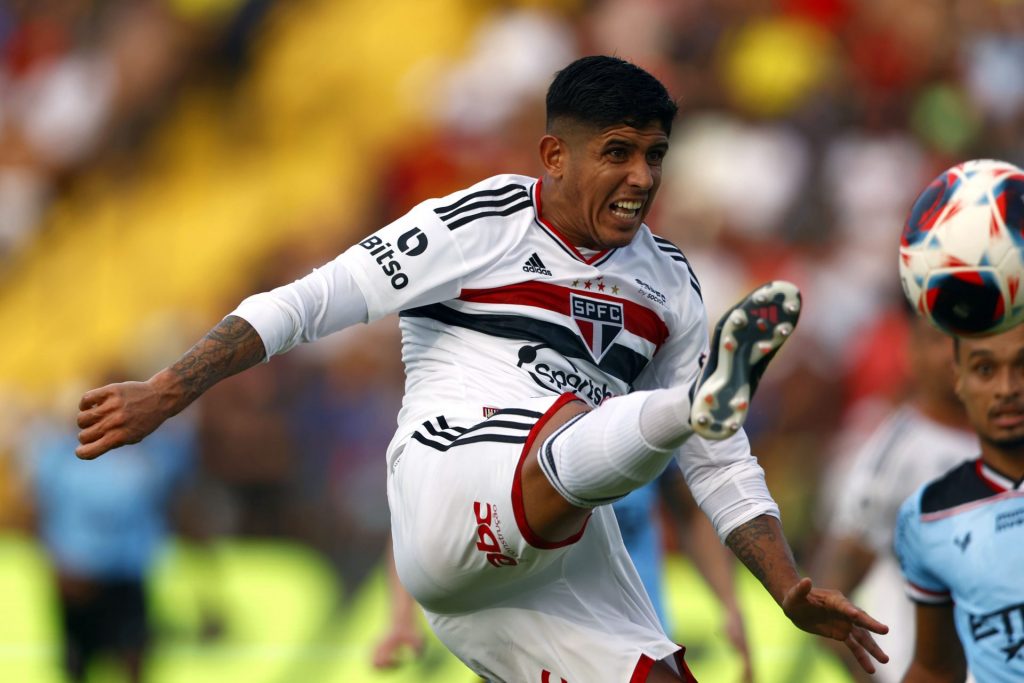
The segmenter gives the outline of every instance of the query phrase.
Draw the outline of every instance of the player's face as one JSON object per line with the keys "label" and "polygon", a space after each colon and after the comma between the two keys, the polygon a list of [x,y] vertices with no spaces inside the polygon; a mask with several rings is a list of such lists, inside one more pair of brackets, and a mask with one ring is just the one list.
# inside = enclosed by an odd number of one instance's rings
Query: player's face
{"label": "player's face", "polygon": [[562,180],[562,190],[572,213],[560,217],[559,229],[574,244],[592,249],[607,249],[625,246],[632,240],[648,213],[661,182],[662,162],[668,148],[668,137],[660,125],[654,124],[639,130],[625,125],[614,126],[580,138],[571,142]]}
{"label": "player's face", "polygon": [[997,447],[1015,449],[1024,446],[1024,326],[1018,326],[1008,332],[990,337],[961,339],[956,364],[956,386],[957,394],[965,406],[970,422],[984,442]]}

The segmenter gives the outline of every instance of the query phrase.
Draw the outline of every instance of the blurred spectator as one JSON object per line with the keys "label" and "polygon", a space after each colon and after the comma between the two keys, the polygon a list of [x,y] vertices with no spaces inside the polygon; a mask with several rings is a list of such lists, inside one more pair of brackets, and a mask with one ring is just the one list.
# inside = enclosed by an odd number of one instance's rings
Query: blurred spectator
{"label": "blurred spectator", "polygon": [[380,561],[390,533],[390,517],[386,497],[386,469],[383,457],[394,431],[403,391],[404,375],[398,360],[401,356],[396,320],[389,318],[370,325],[346,330],[323,342],[324,346],[299,349],[303,354],[296,390],[288,410],[289,427],[299,458],[295,469],[299,518],[298,536],[322,552],[329,559],[339,576],[342,598],[350,598]]}
{"label": "blurred spectator", "polygon": [[53,563],[63,644],[63,666],[70,681],[87,681],[92,663],[101,655],[113,656],[131,681],[142,681],[151,634],[145,582],[168,535],[168,515],[172,494],[195,462],[194,428],[187,413],[172,420],[164,434],[144,444],[125,447],[100,463],[75,459],[76,432],[70,419],[42,418],[27,429],[21,455],[32,480],[39,535]]}
{"label": "blurred spectator", "polygon": [[[41,223],[47,206],[68,178],[94,160],[135,144],[140,132],[160,117],[168,96],[203,47],[213,43],[222,25],[226,30],[222,57],[231,64],[242,60],[249,33],[262,17],[271,0],[228,0],[203,9],[204,3],[176,3],[159,0],[116,0],[101,3],[76,0],[16,0],[0,8],[0,266],[25,246]],[[232,6],[241,6],[237,21],[230,23]]]}

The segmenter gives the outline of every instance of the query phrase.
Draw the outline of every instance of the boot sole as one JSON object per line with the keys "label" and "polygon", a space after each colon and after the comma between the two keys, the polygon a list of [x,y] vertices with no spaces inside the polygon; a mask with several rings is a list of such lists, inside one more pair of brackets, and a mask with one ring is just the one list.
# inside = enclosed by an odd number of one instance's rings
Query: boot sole
{"label": "boot sole", "polygon": [[692,399],[691,412],[691,425],[697,435],[714,440],[724,439],[738,432],[746,418],[752,393],[752,383],[756,384],[770,359],[792,333],[797,322],[802,305],[799,289],[791,283],[784,281],[773,281],[754,290],[724,316],[716,327],[710,355]]}

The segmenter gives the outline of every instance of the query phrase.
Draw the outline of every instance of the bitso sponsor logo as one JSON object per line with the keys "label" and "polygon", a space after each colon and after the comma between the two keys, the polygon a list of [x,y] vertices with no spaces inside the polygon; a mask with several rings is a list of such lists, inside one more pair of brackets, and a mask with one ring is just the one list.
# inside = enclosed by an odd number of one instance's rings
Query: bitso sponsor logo
{"label": "bitso sponsor logo", "polygon": [[[395,248],[391,243],[376,235],[372,235],[358,244],[369,251],[385,276],[389,277],[391,286],[396,290],[401,289],[408,285],[410,279],[402,270],[402,264],[396,259]],[[396,242],[398,252],[404,255],[414,257],[423,253],[428,245],[428,240],[425,234],[416,226],[399,236]]]}
{"label": "bitso sponsor logo", "polygon": [[476,548],[481,552],[486,554],[487,561],[495,567],[514,566],[518,564],[512,555],[512,550],[502,533],[501,521],[498,515],[497,510],[493,505],[476,501],[473,505],[476,524]]}

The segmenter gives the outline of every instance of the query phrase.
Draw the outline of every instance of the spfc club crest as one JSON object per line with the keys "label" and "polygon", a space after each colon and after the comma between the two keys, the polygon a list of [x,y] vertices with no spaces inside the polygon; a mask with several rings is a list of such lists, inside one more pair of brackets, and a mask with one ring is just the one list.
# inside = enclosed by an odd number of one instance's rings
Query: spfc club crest
{"label": "spfc club crest", "polygon": [[623,307],[621,303],[591,298],[573,293],[570,297],[571,316],[579,329],[582,337],[589,349],[594,360],[599,363],[623,328]]}

